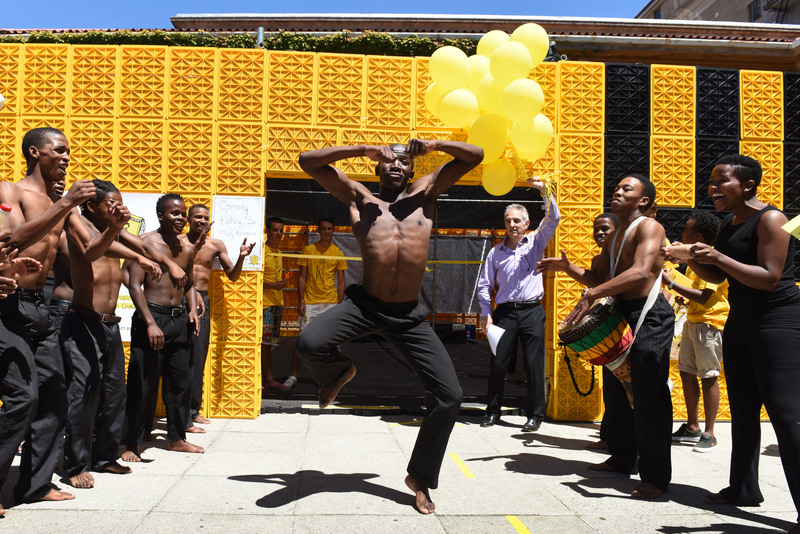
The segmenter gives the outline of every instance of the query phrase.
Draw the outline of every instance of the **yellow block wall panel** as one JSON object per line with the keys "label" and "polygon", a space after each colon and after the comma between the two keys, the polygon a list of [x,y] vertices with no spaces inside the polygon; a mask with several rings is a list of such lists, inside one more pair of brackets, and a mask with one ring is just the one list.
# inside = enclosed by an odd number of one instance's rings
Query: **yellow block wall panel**
{"label": "yellow block wall panel", "polygon": [[267,52],[261,49],[220,49],[219,53],[218,100],[218,109],[217,116],[219,120],[266,120],[265,111],[267,80],[266,64]]}
{"label": "yellow block wall panel", "polygon": [[415,83],[416,101],[414,120],[414,124],[415,128],[432,128],[445,127],[434,114],[429,111],[425,103],[425,95],[427,87],[434,81],[430,78],[429,67],[429,58],[425,57],[418,57],[414,59],[416,67]]}
{"label": "yellow block wall panel", "polygon": [[413,89],[413,80],[414,64],[412,58],[396,57],[368,56],[366,60],[366,126],[373,127],[406,128],[411,129],[414,105],[414,100],[416,93]]}
{"label": "yellow block wall panel", "polygon": [[[262,310],[263,276],[261,272],[244,271],[235,283],[230,281],[222,271],[213,271],[209,284],[209,295],[211,307],[211,338],[213,343],[250,343],[257,344],[261,342],[262,322]],[[229,251],[230,255],[237,251]]]}
{"label": "yellow block wall panel", "polygon": [[[412,138],[416,138],[428,140],[443,140],[467,142],[467,133],[462,130],[438,130],[434,131],[415,131],[408,134],[401,132],[393,134],[397,140],[389,142],[396,142],[405,143]],[[415,159],[415,177],[422,177],[434,171],[439,167],[452,159],[452,156],[436,151],[426,155]],[[458,185],[481,185],[482,167],[480,165],[466,174],[458,181]],[[370,168],[374,175],[374,163]]]}
{"label": "yellow block wall panel", "polygon": [[21,114],[30,115],[48,115],[65,116],[69,110],[67,90],[71,82],[69,65],[71,60],[71,47],[66,45],[46,44],[27,44],[25,52],[22,86]]}
{"label": "yellow block wall panel", "polygon": [[215,98],[216,78],[219,72],[217,60],[217,49],[201,47],[169,47],[169,84],[168,117],[172,119],[177,118],[203,120],[210,120],[216,118],[216,112],[217,98]]}
{"label": "yellow block wall panel", "polygon": [[559,183],[558,198],[558,203],[593,204],[602,204],[603,199],[604,137],[600,134],[586,134],[560,133],[559,138],[559,162],[561,171],[557,178]]}
{"label": "yellow block wall panel", "polygon": [[265,150],[267,159],[266,166],[266,172],[270,175],[288,173],[297,176],[300,172],[300,177],[307,178],[298,165],[298,156],[305,151],[330,146],[338,145],[338,132],[337,128],[309,127],[297,125],[267,124],[267,138],[265,143],[269,147]]}
{"label": "yellow block wall panel", "polygon": [[755,71],[741,70],[740,75],[741,138],[746,139],[779,141],[783,140],[784,132],[783,87],[783,76],[782,72],[766,71]]}
{"label": "yellow block wall panel", "polygon": [[85,116],[97,118],[104,117],[114,117],[116,110],[117,71],[119,46],[98,46],[78,45],[72,47],[70,98],[70,116]]}
{"label": "yellow block wall panel", "polygon": [[695,137],[661,136],[652,135],[650,146],[650,158],[651,180],[656,187],[658,205],[662,207],[693,207],[695,203]]}
{"label": "yellow block wall panel", "polygon": [[117,123],[116,135],[119,146],[117,154],[117,164],[118,186],[122,191],[159,193],[163,191],[165,166],[164,155],[166,139],[166,121],[162,119],[139,120],[127,119],[120,119]]}
{"label": "yellow block wall panel", "polygon": [[0,115],[0,179],[7,181],[16,181],[23,177],[25,171],[21,154],[18,155],[21,149],[21,144],[18,140],[17,129],[18,118],[14,116],[6,116]]}
{"label": "yellow block wall panel", "polygon": [[554,135],[543,156],[533,161],[523,161],[521,166],[519,160],[516,167],[521,168],[521,172],[518,178],[518,182],[532,176],[548,177],[554,180],[556,191],[558,191],[558,184],[563,173],[560,171],[559,156],[560,152],[559,147],[559,136]]}
{"label": "yellow block wall panel", "polygon": [[583,393],[587,392],[594,380],[594,387],[588,396],[582,396],[576,390],[565,361],[563,351],[559,349],[554,352],[550,382],[550,393],[546,409],[547,416],[555,420],[566,421],[592,421],[599,420],[602,416],[603,407],[602,398],[602,373],[600,368],[594,368],[594,378],[592,378],[592,365],[570,351],[568,355],[574,376],[578,386]]}
{"label": "yellow block wall panel", "polygon": [[557,243],[557,255],[561,250],[565,250],[571,262],[583,268],[589,268],[593,257],[600,252],[593,238],[593,224],[594,218],[603,213],[603,207],[600,203],[588,205],[564,204],[559,206],[562,217],[553,240]]}
{"label": "yellow block wall panel", "polygon": [[[213,197],[209,195],[200,195],[193,193],[179,193],[184,200],[187,210],[194,204],[203,204],[211,210],[212,214],[212,220],[214,220],[213,212],[212,199]],[[232,254],[235,258],[238,251],[238,249],[235,251],[229,251],[229,255]],[[188,232],[189,227],[188,222],[184,232]]]}
{"label": "yellow block wall panel", "polygon": [[665,65],[651,65],[651,134],[656,135],[667,135],[694,136],[696,129],[696,71],[695,67]]}
{"label": "yellow block wall panel", "polygon": [[209,417],[255,419],[260,412],[261,392],[260,363],[260,345],[241,345],[222,344],[210,346],[208,360],[209,372],[211,379],[205,389]]}
{"label": "yellow block wall panel", "polygon": [[6,101],[4,107],[0,111],[0,115],[18,115],[20,112],[20,101],[21,87],[23,79],[24,47],[20,44],[5,44],[0,44],[0,93],[5,97]]}
{"label": "yellow block wall panel", "polygon": [[317,123],[321,125],[347,126],[366,125],[365,110],[361,108],[364,102],[365,83],[365,56],[341,54],[319,54],[318,58],[319,64],[318,78]]}
{"label": "yellow block wall panel", "polygon": [[550,121],[558,132],[559,123],[558,119],[559,115],[560,87],[560,71],[559,66],[562,62],[543,62],[532,69],[529,78],[537,82],[542,89],[545,97],[542,112]]}
{"label": "yellow block wall panel", "polygon": [[605,130],[604,125],[605,115],[604,111],[605,91],[605,63],[575,62],[564,61],[559,63],[560,75],[560,100],[558,113],[559,121],[558,132],[589,132],[601,134]]}
{"label": "yellow block wall panel", "polygon": [[167,114],[166,108],[169,85],[168,69],[169,61],[166,46],[121,46],[119,54],[119,101],[118,114],[122,117],[141,117],[165,118]]}
{"label": "yellow block wall panel", "polygon": [[101,116],[96,118],[92,117],[74,117],[70,119],[67,134],[71,148],[71,158],[67,178],[68,185],[76,180],[87,179],[100,179],[112,182],[118,186],[117,174],[115,170],[115,160],[114,156],[117,143],[115,136],[115,122],[113,118],[105,118]]}
{"label": "yellow block wall panel", "polygon": [[739,145],[741,154],[752,157],[760,162],[763,170],[762,181],[758,188],[758,199],[783,210],[783,182],[784,178],[783,167],[783,142],[742,140]]}
{"label": "yellow block wall panel", "polygon": [[218,122],[217,126],[216,151],[216,194],[247,195],[264,195],[264,186],[265,156],[262,148],[264,144],[265,130],[263,123],[227,122]]}
{"label": "yellow block wall panel", "polygon": [[266,105],[267,122],[285,122],[309,124],[314,122],[315,94],[315,53],[283,52],[270,51],[268,55],[268,97]]}
{"label": "yellow block wall panel", "polygon": [[167,125],[167,156],[166,188],[167,192],[201,194],[210,195],[215,191],[214,184],[214,151],[215,147],[214,138],[214,122],[207,121],[170,120]]}

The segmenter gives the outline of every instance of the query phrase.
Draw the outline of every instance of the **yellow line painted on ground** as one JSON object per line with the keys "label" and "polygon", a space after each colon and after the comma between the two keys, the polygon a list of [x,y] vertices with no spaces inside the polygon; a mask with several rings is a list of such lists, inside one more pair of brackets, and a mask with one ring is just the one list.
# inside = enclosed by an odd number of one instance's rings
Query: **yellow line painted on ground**
{"label": "yellow line painted on ground", "polygon": [[449,453],[451,458],[461,470],[464,474],[466,478],[475,478],[475,477],[466,465],[460,458],[457,454],[453,453]]}
{"label": "yellow line painted on ground", "polygon": [[517,516],[505,516],[507,520],[508,520],[518,533],[523,534],[531,534],[529,530],[525,526],[518,518]]}

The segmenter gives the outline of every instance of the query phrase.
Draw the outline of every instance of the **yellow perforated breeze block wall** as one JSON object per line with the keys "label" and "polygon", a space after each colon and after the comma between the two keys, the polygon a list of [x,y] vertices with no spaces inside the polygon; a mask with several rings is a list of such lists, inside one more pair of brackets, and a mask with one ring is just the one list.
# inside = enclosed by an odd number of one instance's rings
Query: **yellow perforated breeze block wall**
{"label": "yellow perforated breeze block wall", "polygon": [[[110,179],[124,192],[181,193],[188,202],[210,203],[212,195],[265,195],[265,177],[308,179],[300,170],[296,158],[305,150],[337,144],[404,142],[413,137],[467,140],[466,131],[446,128],[424,107],[424,92],[430,81],[427,58],[413,58],[241,49],[43,44],[0,44],[0,91],[7,101],[0,113],[0,172],[5,179],[18,180],[25,170],[19,147],[25,130],[46,125],[62,129],[71,140],[72,158],[68,181],[87,178]],[[515,162],[510,148],[505,154],[520,171],[518,186],[528,174],[554,176],[563,221],[549,249],[549,255],[564,249],[578,263],[585,266],[595,250],[589,221],[602,211],[605,164],[605,64],[567,61],[537,65],[529,76],[541,85],[545,96],[544,114],[552,121],[556,134],[543,157],[532,163]],[[205,412],[211,415],[253,417],[259,400],[260,273],[245,273],[236,285],[216,275],[212,282],[213,348],[206,370]],[[662,207],[691,207],[695,202],[696,68],[655,64],[651,69],[651,100],[650,163]],[[740,71],[741,151],[761,159],[765,172],[761,188],[766,201],[783,206],[783,82],[781,72]],[[563,360],[557,348],[557,325],[577,300],[580,288],[562,275],[546,277],[548,373],[551,382],[548,414],[557,419],[597,419],[602,412],[598,389],[588,398],[578,398],[564,378]],[[358,180],[375,180],[372,161],[359,158],[342,162],[343,170]],[[417,174],[429,173],[448,158],[434,153],[417,161]],[[463,178],[461,184],[480,185],[480,167]],[[577,366],[578,381],[586,381],[590,370]]]}

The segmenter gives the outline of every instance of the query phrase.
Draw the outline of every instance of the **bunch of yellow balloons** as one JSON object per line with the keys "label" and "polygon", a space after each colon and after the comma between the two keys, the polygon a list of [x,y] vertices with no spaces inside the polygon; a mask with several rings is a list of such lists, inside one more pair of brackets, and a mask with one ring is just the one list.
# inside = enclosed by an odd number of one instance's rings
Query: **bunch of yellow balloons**
{"label": "bunch of yellow balloons", "polygon": [[431,56],[429,70],[433,81],[426,90],[425,101],[427,108],[447,127],[468,129],[470,142],[484,149],[483,187],[491,194],[498,196],[507,194],[517,182],[513,164],[502,158],[509,140],[520,159],[533,161],[543,156],[554,134],[553,124],[541,113],[544,103],[544,93],[536,82],[528,78],[530,71],[544,59],[549,49],[549,39],[544,29],[537,24],[529,23],[518,27],[509,36],[505,31],[493,30],[485,34],[479,41],[476,55],[469,57],[457,47],[446,46],[436,50]]}

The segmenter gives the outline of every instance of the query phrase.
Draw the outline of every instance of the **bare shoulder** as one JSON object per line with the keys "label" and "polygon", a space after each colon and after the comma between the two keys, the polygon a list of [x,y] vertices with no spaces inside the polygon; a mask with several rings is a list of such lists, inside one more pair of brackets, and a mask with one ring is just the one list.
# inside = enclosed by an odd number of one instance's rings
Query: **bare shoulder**
{"label": "bare shoulder", "polygon": [[657,239],[660,241],[665,236],[665,231],[662,225],[652,218],[645,218],[638,226],[636,230],[636,235],[639,240],[646,239]]}
{"label": "bare shoulder", "polygon": [[787,216],[784,213],[777,209],[770,209],[763,213],[761,219],[760,224],[765,224],[769,227],[777,226],[781,226],[787,222],[788,220]]}

